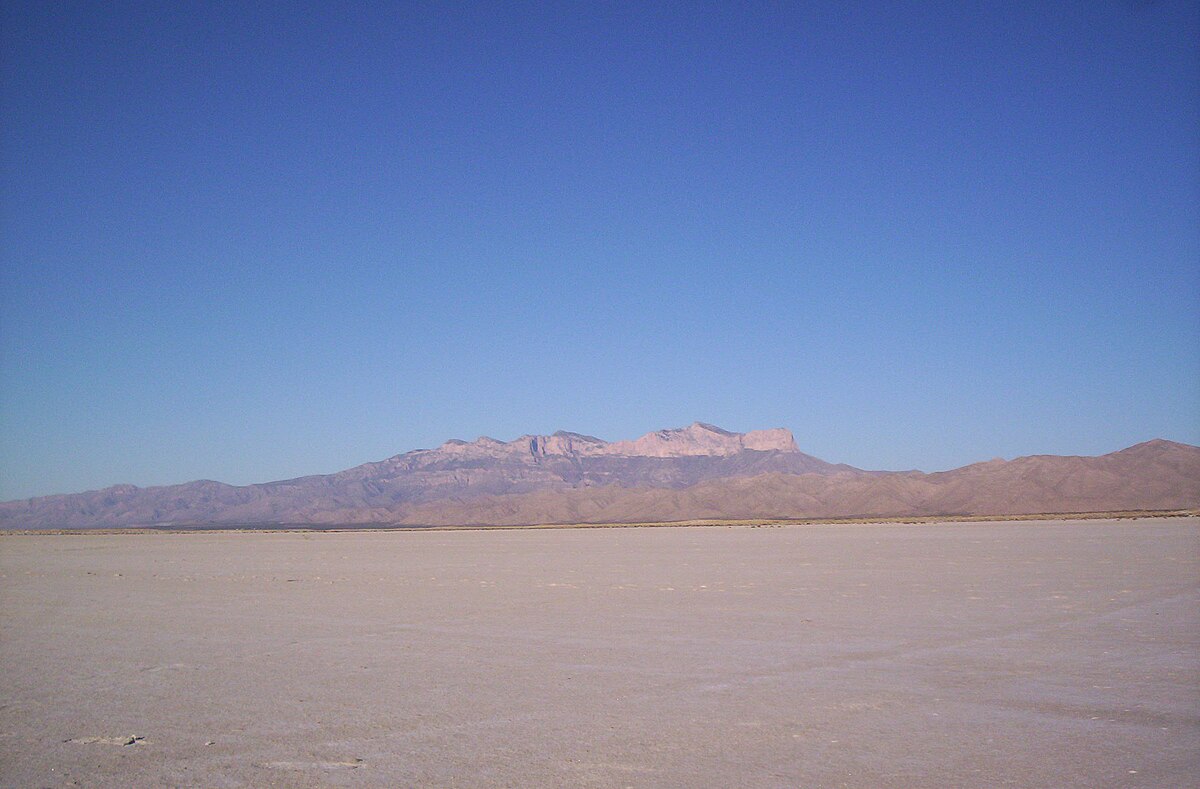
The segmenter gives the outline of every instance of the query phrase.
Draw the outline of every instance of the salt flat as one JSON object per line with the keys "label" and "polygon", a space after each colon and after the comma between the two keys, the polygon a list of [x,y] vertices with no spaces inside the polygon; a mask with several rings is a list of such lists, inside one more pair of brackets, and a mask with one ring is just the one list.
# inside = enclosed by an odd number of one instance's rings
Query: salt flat
{"label": "salt flat", "polygon": [[1200,526],[1195,519],[966,524],[327,533],[11,536],[0,538],[0,779],[4,786],[363,786],[1200,787]]}

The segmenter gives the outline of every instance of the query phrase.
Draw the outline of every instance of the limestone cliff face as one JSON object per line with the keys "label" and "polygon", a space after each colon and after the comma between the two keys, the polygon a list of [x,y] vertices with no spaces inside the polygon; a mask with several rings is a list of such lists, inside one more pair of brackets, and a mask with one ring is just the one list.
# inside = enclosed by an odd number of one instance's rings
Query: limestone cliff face
{"label": "limestone cliff face", "polygon": [[609,486],[679,489],[707,480],[751,476],[764,473],[827,474],[858,470],[832,464],[799,452],[788,430],[779,429],[737,433],[699,422],[687,427],[653,432],[632,441],[609,442],[583,434],[560,431],[550,435],[525,435],[508,442],[485,436],[471,441],[451,440],[434,449],[416,450],[333,474],[236,487],[208,481],[148,489],[121,486],[99,491],[0,504],[0,528],[73,528],[167,524],[233,523],[373,522],[394,520],[401,507],[451,500],[460,501],[485,496],[561,491]]}
{"label": "limestone cliff face", "polygon": [[399,519],[411,525],[666,522],[696,519],[811,518],[1007,515],[1138,510],[1188,510],[1200,506],[1200,447],[1156,440],[1098,457],[1036,456],[979,463],[931,475],[915,471],[882,473],[786,474],[771,472],[755,476],[714,478],[683,489],[601,487],[475,498],[471,500],[414,505]]}
{"label": "limestone cliff face", "polygon": [[782,428],[775,428],[766,430],[750,431],[743,436],[743,444],[745,449],[757,451],[770,451],[793,452],[799,451],[796,445],[792,434],[789,430]]}
{"label": "limestone cliff face", "polygon": [[616,456],[638,458],[725,457],[746,451],[799,453],[791,432],[782,428],[736,433],[708,424],[697,422],[687,427],[662,430],[649,433],[637,439],[609,442],[590,436],[562,431],[549,435],[524,435],[510,442],[503,442],[484,436],[471,442],[452,440],[433,450],[418,450],[420,458],[430,461],[453,458],[535,459],[555,456],[568,457]]}
{"label": "limestone cliff face", "polygon": [[332,474],[238,487],[208,480],[151,489],[122,485],[98,491],[0,503],[0,528],[79,528],[166,525],[324,523],[487,524],[668,521],[700,518],[829,517],[875,515],[999,514],[1193,508],[1200,505],[1200,448],[1158,439],[1100,457],[1033,456],[980,463],[945,472],[872,472],[831,464],[798,451],[789,431],[778,429],[738,434],[697,422],[689,427],[655,432],[635,440],[610,443],[587,435],[561,432],[548,436],[529,435],[507,442],[485,437],[472,442],[450,441],[436,449],[418,450]]}
{"label": "limestone cliff face", "polygon": [[647,434],[636,440],[616,442],[605,447],[605,454],[641,457],[729,456],[746,450],[763,451],[799,452],[789,430],[780,428],[750,432],[745,434],[730,432],[708,424],[697,422],[685,428],[663,430]]}

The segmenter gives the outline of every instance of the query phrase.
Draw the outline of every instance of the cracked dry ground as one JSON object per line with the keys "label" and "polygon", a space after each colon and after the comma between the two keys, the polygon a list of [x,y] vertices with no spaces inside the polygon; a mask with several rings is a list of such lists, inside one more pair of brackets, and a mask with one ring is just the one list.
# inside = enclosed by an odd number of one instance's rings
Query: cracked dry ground
{"label": "cracked dry ground", "polygon": [[360,533],[9,536],[0,544],[0,786],[490,786],[1137,787],[1200,786],[1200,526],[1195,519],[957,524]]}

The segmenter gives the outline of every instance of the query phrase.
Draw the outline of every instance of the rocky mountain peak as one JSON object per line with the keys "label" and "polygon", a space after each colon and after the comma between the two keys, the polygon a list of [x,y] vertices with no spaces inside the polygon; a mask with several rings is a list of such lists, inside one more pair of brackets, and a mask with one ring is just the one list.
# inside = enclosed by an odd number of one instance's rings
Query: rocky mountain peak
{"label": "rocky mountain peak", "polygon": [[990,514],[1191,509],[1200,501],[1200,448],[1159,439],[1099,457],[1036,455],[1007,461],[1000,459],[934,474],[871,472],[825,462],[798,451],[789,431],[778,428],[737,434],[702,422],[684,427],[653,432],[633,440],[609,443],[595,437],[562,431],[549,435],[527,435],[508,442],[485,437],[472,441],[452,440],[435,449],[419,450],[334,473],[238,487],[205,480],[178,485],[145,488],[123,485],[82,493],[0,503],[0,525],[4,528],[89,528],[101,526],[328,523],[488,524],[515,523],[679,521],[700,518],[844,517],[853,515]]}
{"label": "rocky mountain peak", "polygon": [[731,432],[709,424],[697,422],[685,427],[652,432],[632,441],[621,441],[609,445],[605,453],[631,456],[658,457],[709,456],[728,456],[747,450],[768,451],[799,452],[790,431],[780,428],[740,433]]}
{"label": "rocky mountain peak", "polygon": [[435,450],[420,450],[422,457],[469,458],[491,458],[534,459],[550,456],[578,457],[607,455],[656,458],[702,456],[729,456],[748,450],[756,451],[799,452],[790,431],[780,428],[737,433],[706,423],[696,422],[686,427],[655,431],[633,440],[610,442],[588,435],[560,430],[550,435],[524,435],[512,441],[505,442],[485,436],[469,442],[452,438]]}

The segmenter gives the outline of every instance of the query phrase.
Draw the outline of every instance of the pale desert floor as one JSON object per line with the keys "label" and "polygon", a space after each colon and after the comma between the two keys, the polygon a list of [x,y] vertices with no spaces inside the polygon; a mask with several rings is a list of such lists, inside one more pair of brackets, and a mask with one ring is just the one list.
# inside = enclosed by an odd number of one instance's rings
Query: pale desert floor
{"label": "pale desert floor", "polygon": [[0,536],[0,784],[7,786],[140,786],[1051,787],[1200,787],[1200,526],[1195,519],[759,528],[663,528],[397,533]]}

